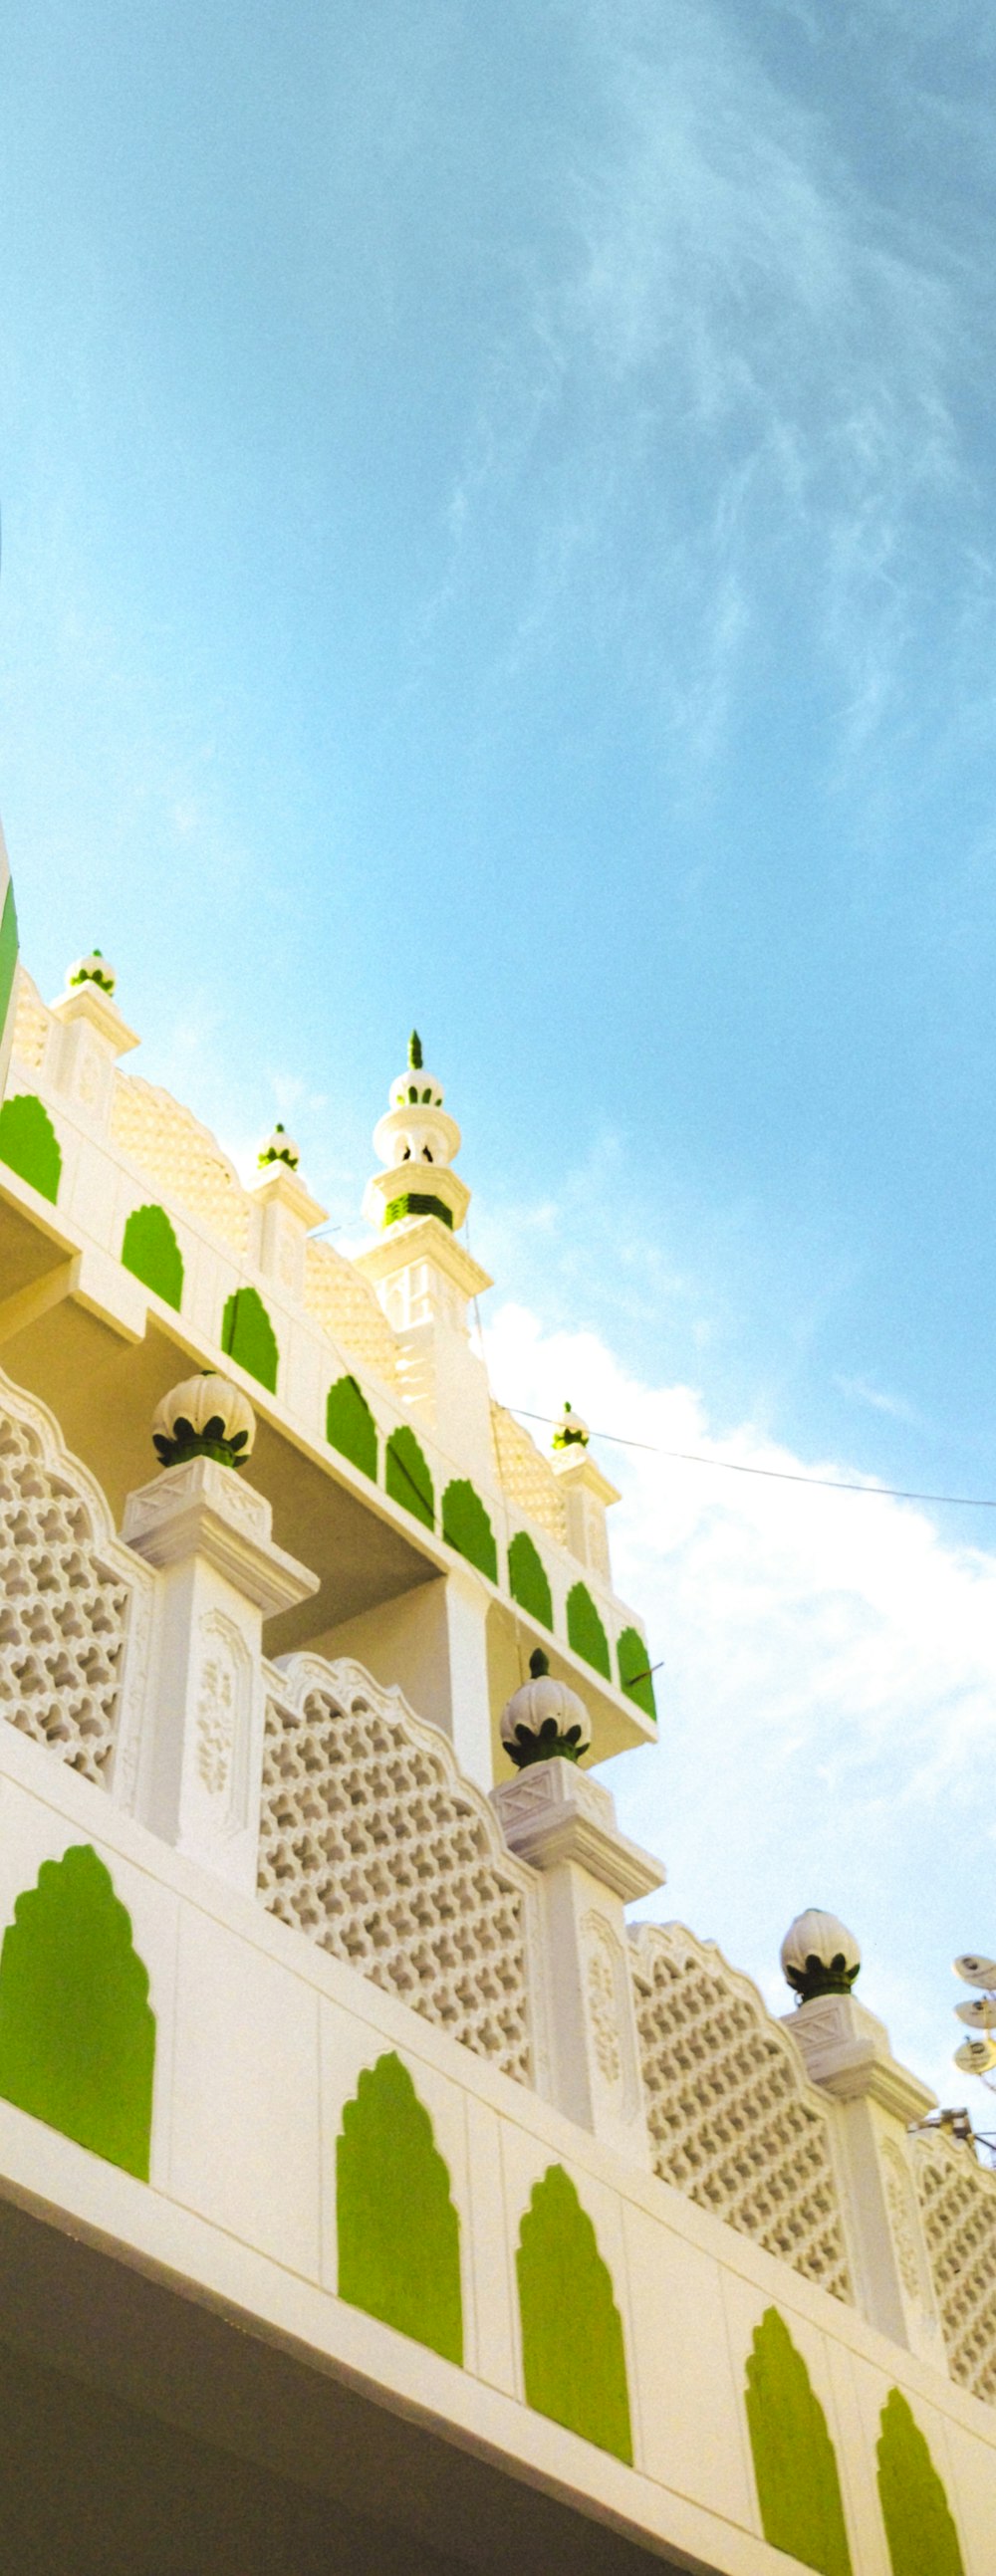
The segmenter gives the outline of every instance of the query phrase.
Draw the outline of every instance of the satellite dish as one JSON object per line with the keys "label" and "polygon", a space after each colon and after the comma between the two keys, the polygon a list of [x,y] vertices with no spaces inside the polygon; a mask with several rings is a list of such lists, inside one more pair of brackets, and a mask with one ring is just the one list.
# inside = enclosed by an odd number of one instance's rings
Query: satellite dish
{"label": "satellite dish", "polygon": [[996,1961],[972,1954],[965,1954],[954,1961],[955,1972],[966,1982],[990,1990],[996,1989]]}
{"label": "satellite dish", "polygon": [[987,2036],[966,2039],[954,2053],[953,2061],[960,2070],[981,2074],[996,2064],[996,2041]]}
{"label": "satellite dish", "polygon": [[996,1998],[986,1995],[957,2005],[954,2009],[957,2016],[962,2022],[976,2029],[989,2030],[996,2030]]}

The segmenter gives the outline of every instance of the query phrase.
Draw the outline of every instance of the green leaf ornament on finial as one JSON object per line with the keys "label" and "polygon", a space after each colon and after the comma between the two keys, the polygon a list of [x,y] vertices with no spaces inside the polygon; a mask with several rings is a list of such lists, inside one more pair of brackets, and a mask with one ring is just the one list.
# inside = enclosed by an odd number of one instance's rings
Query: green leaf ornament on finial
{"label": "green leaf ornament on finial", "polygon": [[417,1071],[423,1069],[423,1053],[421,1041],[417,1030],[413,1029],[409,1038],[408,1051],[408,1064],[410,1069]]}

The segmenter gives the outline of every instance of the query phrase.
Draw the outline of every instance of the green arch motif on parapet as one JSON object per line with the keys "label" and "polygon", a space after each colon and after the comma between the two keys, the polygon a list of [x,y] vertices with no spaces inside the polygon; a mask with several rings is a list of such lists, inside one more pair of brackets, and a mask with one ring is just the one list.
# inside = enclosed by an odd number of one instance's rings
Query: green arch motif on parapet
{"label": "green arch motif on parapet", "polygon": [[778,2311],[768,2308],[755,2331],[747,2368],[746,2406],[763,2532],[767,2541],[823,2576],[852,2576],[836,2458],[823,2410],[811,2384],[806,2365]]}
{"label": "green arch motif on parapet", "polygon": [[110,1874],[90,1845],[71,1846],[60,1860],[42,1863],[36,1886],[19,1896],[0,1951],[0,2095],[97,2154],[144,2180],[148,2179],[155,2047],[155,2018],[148,2001],[148,1974],[133,1945],[130,1916],[115,1894]]}
{"label": "green arch motif on parapet", "polygon": [[165,1210],[157,1203],[149,1203],[131,1212],[125,1225],[121,1255],[122,1265],[178,1312],[181,1306],[184,1275],[184,1264],[173,1226]]}
{"label": "green arch motif on parapet", "polygon": [[568,1640],[574,1651],[607,1679],[612,1679],[608,1642],[602,1622],[590,1592],[582,1582],[576,1582],[568,1594],[567,1603]]}
{"label": "green arch motif on parapet", "polygon": [[345,2106],[336,2155],[338,2296],[458,2364],[463,2364],[463,2341],[459,2219],[450,2195],[448,2168],[435,2145],[431,2120],[402,2061],[391,2051],[360,2075],[356,2097]]}
{"label": "green arch motif on parapet", "polygon": [[616,1651],[621,1691],[656,1722],[657,1715],[655,1697],[646,1641],[633,1626],[624,1629],[618,1637]]}
{"label": "green arch motif on parapet", "polygon": [[222,1321],[221,1348],[271,1393],[277,1391],[278,1345],[268,1313],[262,1299],[254,1287],[246,1285],[232,1292],[226,1302]]}
{"label": "green arch motif on parapet", "polygon": [[956,2528],[940,2476],[934,2466],[928,2445],[903,2394],[893,2387],[882,2410],[880,2438],[877,2447],[879,2493],[893,2576],[964,2576],[963,2561]]}
{"label": "green arch motif on parapet", "polygon": [[431,1531],[435,1524],[435,1498],[432,1476],[418,1440],[407,1425],[401,1425],[387,1440],[385,1458],[385,1491]]}
{"label": "green arch motif on parapet", "polygon": [[54,1205],[57,1201],[62,1165],[61,1151],[52,1122],[41,1100],[34,1095],[23,1093],[8,1097],[0,1108],[0,1159]]}
{"label": "green arch motif on parapet", "polygon": [[550,1585],[542,1559],[531,1537],[525,1532],[518,1532],[511,1540],[508,1551],[508,1578],[511,1597],[530,1615],[549,1630],[553,1630],[553,1609]]}
{"label": "green arch motif on parapet", "polygon": [[594,2227],[563,2167],[553,2164],[534,2188],[522,2224],[516,2257],[526,2400],[533,2409],[628,2463],[632,2462],[632,2440],[623,2332],[610,2274],[598,2248]]}
{"label": "green arch motif on parapet", "polygon": [[442,1536],[451,1546],[493,1582],[497,1583],[498,1568],[496,1544],[490,1518],[472,1483],[467,1479],[455,1479],[448,1484],[442,1497]]}
{"label": "green arch motif on parapet", "polygon": [[376,1423],[356,1378],[345,1374],[329,1390],[326,1409],[326,1436],[329,1444],[375,1482],[377,1477],[378,1451]]}

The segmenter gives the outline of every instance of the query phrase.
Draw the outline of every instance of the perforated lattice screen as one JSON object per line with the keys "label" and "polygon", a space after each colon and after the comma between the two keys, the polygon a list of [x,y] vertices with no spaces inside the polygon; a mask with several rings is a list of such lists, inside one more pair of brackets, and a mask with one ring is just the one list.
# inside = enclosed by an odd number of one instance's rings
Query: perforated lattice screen
{"label": "perforated lattice screen", "polygon": [[268,1908],[515,2078],[529,2081],[531,2064],[524,1892],[486,1801],[457,1773],[447,1741],[409,1714],[395,1695],[334,1682],[307,1688],[299,1707],[271,1702],[266,1723],[259,1890]]}
{"label": "perforated lattice screen", "polygon": [[645,2091],[655,2166],[661,2177],[840,2299],[853,2299],[826,2113],[813,2093],[791,2040],[771,2019],[754,1987],[728,1966],[715,1946],[700,1943],[680,1926],[642,1927],[634,1938],[633,1969]]}
{"label": "perforated lattice screen", "polygon": [[996,2176],[979,2167],[969,2146],[949,2146],[927,2139],[918,2142],[915,2163],[922,2218],[951,2375],[976,2396],[996,2403]]}
{"label": "perforated lattice screen", "polygon": [[47,1461],[36,1433],[0,1400],[0,1713],[23,1732],[52,1748],[90,1780],[106,1785],[116,1734],[131,1589],[126,1578],[100,1550],[88,1497],[74,1486],[71,1469]]}

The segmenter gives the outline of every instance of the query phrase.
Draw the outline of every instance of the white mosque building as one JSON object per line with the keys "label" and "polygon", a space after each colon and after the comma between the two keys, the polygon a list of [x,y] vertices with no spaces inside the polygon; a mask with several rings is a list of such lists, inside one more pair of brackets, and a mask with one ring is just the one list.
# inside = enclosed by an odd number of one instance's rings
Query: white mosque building
{"label": "white mosque building", "polygon": [[376,1131],[368,1248],[349,1261],[327,1241],[292,1138],[276,1128],[250,1187],[188,1109],[129,1069],[137,1044],[100,953],[81,960],[50,1004],[19,962],[5,855],[0,869],[0,1555],[0,2407],[0,2568],[35,2576],[635,2576],[656,2567],[708,2576],[994,2576],[996,2563],[996,2182],[855,1994],[859,1946],[830,1914],[804,1912],[786,1935],[784,2017],[706,1940],[668,1920],[628,1928],[625,1908],[663,1886],[662,1864],[622,1836],[597,1764],[656,1735],[651,1648],[612,1580],[607,1523],[615,1492],[569,1407],[546,1455],[492,1398],[467,1315],[491,1283],[465,1245],[459,1130],[415,1038]]}

